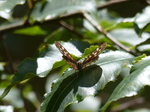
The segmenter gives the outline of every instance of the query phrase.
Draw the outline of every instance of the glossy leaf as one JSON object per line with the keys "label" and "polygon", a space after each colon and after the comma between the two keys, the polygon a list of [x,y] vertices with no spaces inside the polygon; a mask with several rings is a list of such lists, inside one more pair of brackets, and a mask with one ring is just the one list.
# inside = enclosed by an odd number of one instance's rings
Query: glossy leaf
{"label": "glossy leaf", "polygon": [[6,19],[10,19],[10,13],[14,7],[18,4],[22,4],[26,1],[24,0],[4,0],[0,5],[0,14],[1,12],[0,16]]}
{"label": "glossy leaf", "polygon": [[52,85],[52,91],[46,95],[45,100],[42,105],[41,110],[41,112],[62,112],[65,108],[69,104],[82,101],[84,98],[90,95],[94,95],[92,96],[98,95],[103,88],[104,88],[107,83],[111,81],[115,81],[116,78],[121,71],[122,68],[124,67],[125,63],[132,63],[130,62],[134,59],[133,56],[132,56],[127,53],[122,52],[118,51],[114,51],[102,54],[101,53],[99,60],[95,63],[96,65],[97,66],[93,65],[88,67],[84,69],[80,72],[76,72],[72,70],[67,71],[61,78]]}
{"label": "glossy leaf", "polygon": [[[61,61],[62,60],[62,56],[61,55],[55,46],[55,45],[47,45],[45,46],[39,50],[39,54],[38,52],[37,55],[39,57],[32,58],[28,58],[23,61],[22,62],[19,66],[17,71],[14,75],[13,79],[10,85],[7,87],[2,95],[3,98],[9,91],[12,87],[18,83],[27,79],[29,79],[35,76],[44,77],[50,72],[52,68],[54,63],[58,61]],[[65,43],[64,46],[69,49],[68,50],[72,52],[76,52],[77,55],[81,54],[80,53],[73,45],[69,43]],[[55,68],[60,66],[56,66],[53,68]]]}
{"label": "glossy leaf", "polygon": [[65,106],[71,103],[79,102],[83,100],[86,96],[91,95],[93,95],[97,93],[96,88],[95,90],[96,85],[100,78],[102,73],[102,69],[98,66],[94,66],[94,65],[80,72],[76,72],[72,74],[72,71],[67,71],[61,79],[60,77],[60,80],[52,86],[52,90],[51,93],[46,96],[44,103],[43,103],[41,108],[41,112],[61,112],[64,110]]}
{"label": "glossy leaf", "polygon": [[150,71],[149,73],[150,67],[150,57],[145,57],[147,58],[144,58],[139,62],[134,65],[131,69],[131,73],[126,77],[125,77],[122,81],[116,88],[110,97],[107,102],[101,110],[103,111],[101,112],[104,112],[111,102],[118,100],[125,97],[131,97],[137,95],[141,90],[143,88],[147,85],[150,86]]}
{"label": "glossy leaf", "polygon": [[35,20],[39,20],[37,21],[48,19],[54,18],[59,16],[63,14],[72,13],[79,11],[87,11],[89,12],[95,10],[95,6],[94,8],[95,4],[94,1],[88,0],[77,0],[73,1],[67,0],[59,2],[61,1],[59,0],[54,0],[50,1],[45,1],[45,3],[41,4],[42,3],[36,4],[36,5],[32,13],[32,18]]}

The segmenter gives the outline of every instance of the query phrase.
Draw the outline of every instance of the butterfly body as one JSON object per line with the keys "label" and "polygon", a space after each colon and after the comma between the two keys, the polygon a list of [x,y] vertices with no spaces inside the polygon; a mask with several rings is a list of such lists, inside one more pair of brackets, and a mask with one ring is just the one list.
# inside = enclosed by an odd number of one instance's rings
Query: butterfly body
{"label": "butterfly body", "polygon": [[99,56],[100,53],[105,49],[106,45],[106,43],[104,43],[93,51],[87,58],[84,58],[86,59],[82,62],[79,61],[78,63],[70,54],[62,45],[57,42],[55,42],[56,47],[57,47],[62,54],[64,56],[62,56],[65,61],[75,70],[83,71],[81,70],[86,67],[88,65],[89,65],[97,60],[98,60]]}
{"label": "butterfly body", "polygon": [[82,71],[83,67],[83,63],[81,62],[77,62],[77,70]]}

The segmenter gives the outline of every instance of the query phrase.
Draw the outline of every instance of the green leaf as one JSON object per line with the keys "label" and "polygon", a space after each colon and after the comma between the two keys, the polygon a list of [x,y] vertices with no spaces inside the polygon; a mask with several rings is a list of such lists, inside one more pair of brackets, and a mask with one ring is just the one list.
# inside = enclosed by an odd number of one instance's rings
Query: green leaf
{"label": "green leaf", "polygon": [[41,110],[41,112],[61,112],[64,110],[65,106],[71,103],[79,102],[83,100],[86,96],[91,95],[95,95],[93,94],[97,93],[96,88],[95,90],[96,84],[100,78],[102,73],[102,69],[98,66],[94,65],[87,68],[80,72],[76,72],[72,74],[72,69],[71,71],[67,71],[61,79],[54,84],[53,87],[52,92],[46,96],[45,100],[42,105]]}
{"label": "green leaf", "polygon": [[131,69],[131,73],[126,77],[123,79],[121,83],[117,86],[112,94],[106,103],[101,110],[103,112],[104,112],[111,102],[116,101],[120,99],[125,97],[129,97],[137,95],[141,90],[143,88],[147,85],[150,86],[150,71],[149,73],[150,67],[150,57],[145,57],[147,58],[143,58],[140,62],[135,64]]}
{"label": "green leaf", "polygon": [[[31,35],[35,36],[33,35],[39,35],[37,36],[42,35],[46,35],[46,32],[43,30],[38,26],[35,26],[31,27],[20,29],[14,31],[14,33],[21,34],[30,35],[33,36]],[[30,33],[29,34],[29,32],[30,32]]]}
{"label": "green leaf", "polygon": [[7,87],[4,91],[0,97],[0,100],[4,98],[9,92],[11,88],[17,84],[18,83],[13,83],[8,86]]}
{"label": "green leaf", "polygon": [[98,47],[99,46],[90,46],[90,48],[85,49],[85,50],[82,56],[83,57],[85,58],[86,57]]}
{"label": "green leaf", "polygon": [[54,62],[53,69],[57,68],[66,64],[67,63],[63,60],[61,61],[59,61],[55,63]]}
{"label": "green leaf", "polygon": [[[116,30],[113,30],[109,33],[119,41],[124,43],[128,43],[130,45],[134,46],[146,40],[147,38],[148,37],[140,38],[139,38],[133,29],[120,29]],[[133,37],[131,38],[125,38],[127,37]],[[126,33],[127,32],[129,33]]]}
{"label": "green leaf", "polygon": [[[150,23],[147,23],[144,27],[140,29],[139,27],[139,32],[136,31],[136,33],[140,36],[143,34],[141,33],[148,32],[149,34],[150,30]],[[135,28],[135,30],[136,30],[136,29]]]}
{"label": "green leaf", "polygon": [[[50,72],[52,68],[54,63],[58,61],[61,61],[62,59],[62,55],[55,46],[54,44],[52,45],[47,45],[40,49],[39,52],[35,55],[38,57],[28,58],[21,62],[16,73],[14,75],[13,79],[11,83],[5,90],[2,96],[3,97],[5,97],[11,88],[12,87],[21,82],[27,79],[30,79],[35,76],[44,77]],[[78,56],[80,53],[72,44],[68,43],[64,43],[63,46],[70,51],[75,54],[75,52]],[[53,67],[56,68],[60,66],[56,65]],[[64,63],[65,62],[61,62],[62,66]]]}
{"label": "green leaf", "polygon": [[134,23],[134,28],[136,33],[141,37],[142,32],[137,23]]}
{"label": "green leaf", "polygon": [[[133,22],[120,22],[122,23],[111,24],[113,25],[108,25],[107,28],[104,29],[108,31],[111,30],[115,29],[119,29],[123,28],[121,29],[126,28],[133,28]],[[104,23],[103,22],[103,24],[104,24]],[[107,25],[107,24],[106,23],[106,25]],[[106,26],[105,25],[105,27],[106,27]]]}
{"label": "green leaf", "polygon": [[136,59],[132,62],[135,63],[140,62],[142,59],[143,58],[147,57],[146,56],[144,53],[143,55],[136,57]]}
{"label": "green leaf", "polygon": [[149,10],[150,8],[148,7],[146,7],[143,11],[143,12],[137,15],[135,21],[135,26],[134,24],[135,28],[134,26],[136,33],[140,36],[145,37],[145,36],[141,34],[144,32],[150,32],[150,28],[149,25],[150,23],[149,18],[150,20],[149,14]]}
{"label": "green leaf", "polygon": [[146,24],[142,30],[144,32],[145,31],[146,32],[150,32],[150,23]]}
{"label": "green leaf", "polygon": [[21,4],[25,3],[25,0],[4,0],[0,5],[0,13],[2,13],[0,16],[6,19],[9,19],[10,17],[10,13],[14,7],[18,4]]}
{"label": "green leaf", "polygon": [[88,0],[74,0],[76,1],[65,0],[60,2],[60,0],[54,0],[50,1],[45,1],[45,3],[41,4],[40,2],[36,4],[35,8],[33,10],[32,15],[31,15],[34,20],[38,20],[38,21],[46,19],[54,18],[60,16],[64,14],[77,12],[78,11],[87,11],[89,12],[95,10],[95,5],[94,1]]}
{"label": "green leaf", "polygon": [[72,70],[68,70],[63,76],[52,85],[52,91],[46,95],[46,97],[41,107],[41,112],[62,112],[65,108],[69,104],[82,101],[84,98],[90,95],[91,95],[95,96],[99,94],[102,89],[104,88],[107,83],[111,81],[115,81],[116,78],[121,71],[121,70],[124,66],[127,63],[131,63],[134,58],[133,57],[133,56],[127,53],[118,51],[112,51],[107,53],[101,54],[99,60],[94,64],[98,64],[97,65],[93,65],[88,67],[84,69],[80,72],[76,72]]}

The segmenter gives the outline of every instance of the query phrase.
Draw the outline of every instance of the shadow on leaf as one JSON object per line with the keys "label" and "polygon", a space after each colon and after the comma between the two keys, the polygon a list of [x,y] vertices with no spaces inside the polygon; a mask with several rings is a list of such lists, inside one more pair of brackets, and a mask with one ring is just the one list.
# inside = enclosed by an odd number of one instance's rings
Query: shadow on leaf
{"label": "shadow on leaf", "polygon": [[75,74],[70,74],[67,78],[63,79],[60,79],[54,86],[51,92],[46,96],[45,101],[44,101],[42,106],[41,109],[42,112],[52,112],[63,111],[66,106],[70,104],[75,102],[79,102],[83,100],[86,96],[93,95],[94,95],[98,92],[97,91],[95,88],[95,86],[98,82],[99,81],[102,74],[102,70],[99,66],[95,65],[94,65],[87,67],[81,71],[77,72],[73,73]]}

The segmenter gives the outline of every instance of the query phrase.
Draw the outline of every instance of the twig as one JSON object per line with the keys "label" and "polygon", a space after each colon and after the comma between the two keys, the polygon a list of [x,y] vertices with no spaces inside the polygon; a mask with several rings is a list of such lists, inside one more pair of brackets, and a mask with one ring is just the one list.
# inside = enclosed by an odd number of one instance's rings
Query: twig
{"label": "twig", "polygon": [[102,9],[107,8],[115,4],[115,5],[121,3],[130,1],[132,0],[110,0],[112,1],[108,1],[107,3],[97,6],[98,11],[99,10]]}
{"label": "twig", "polygon": [[77,12],[69,14],[65,14],[58,18],[52,18],[48,19],[43,22],[36,22],[31,25],[32,24],[24,24],[26,23],[22,21],[17,23],[16,23],[2,27],[0,27],[0,33],[2,34],[3,33],[4,34],[6,32],[11,31],[22,28],[31,26],[36,25],[40,25],[52,23],[57,22],[58,24],[58,21],[68,18],[79,17],[83,17],[82,13],[81,12],[80,10],[79,12]]}
{"label": "twig", "polygon": [[126,51],[127,52],[128,52],[133,55],[136,56],[136,54],[131,51],[129,50],[131,49],[129,49],[122,44],[120,43],[107,32],[98,24],[90,17],[92,16],[89,16],[89,14],[85,12],[83,12],[84,17],[95,27],[98,32],[103,34],[104,35],[111,41],[122,49]]}
{"label": "twig", "polygon": [[[30,17],[29,16],[32,11],[31,10],[28,14],[28,17],[26,21],[24,23],[23,21],[18,23],[7,25],[9,26],[0,27],[0,32],[4,32],[11,31],[17,29],[22,28],[26,26],[27,27],[31,26],[30,24],[25,24],[29,19]],[[46,23],[47,25],[47,22],[53,21],[51,22],[55,21],[59,21],[66,18],[70,18],[71,16],[71,18],[75,16],[76,18],[76,16],[79,17],[83,17],[82,14],[82,13],[80,10],[79,12],[75,12],[70,14],[64,14],[58,18],[51,18],[44,21],[45,24]],[[97,9],[102,9],[108,7],[113,4],[116,4],[121,2],[130,1],[128,0],[114,0],[110,2],[108,2],[105,4],[98,6]],[[32,23],[32,27],[34,25],[39,25],[44,24],[40,22],[35,22],[33,25]]]}
{"label": "twig", "polygon": [[[75,16],[76,16],[80,17],[79,16],[83,17],[83,16],[96,28],[98,32],[102,33],[110,40],[121,48],[133,55],[136,56],[136,54],[131,51],[129,50],[131,49],[129,49],[120,43],[107,32],[102,29],[100,25],[99,25],[94,21],[93,20],[86,12],[82,12],[80,11],[78,12],[77,12],[69,14],[65,14],[63,15],[59,18],[50,18],[50,19],[45,21],[44,23],[36,22],[33,24],[32,23],[32,27],[33,25],[37,25],[46,24],[49,22],[53,22],[55,21],[57,22],[63,19],[71,17],[71,18]],[[14,29],[22,28],[26,26],[29,27],[27,26],[31,26],[30,24],[23,24],[27,22],[28,22],[29,18],[31,12],[29,12],[28,17],[26,22],[19,23],[5,27],[2,28],[1,26],[0,31],[3,33],[9,31],[16,30]],[[114,0],[110,2],[108,2],[105,4],[96,8],[100,9],[108,7],[113,4],[118,4],[118,3],[130,1],[131,0]],[[82,37],[84,36],[82,36],[77,32],[75,31],[73,27],[68,26],[68,24],[61,23],[62,27],[63,26],[69,30],[73,32],[80,37],[84,38]],[[33,5],[32,9],[34,7]]]}
{"label": "twig", "polygon": [[149,1],[147,0],[112,0],[105,3],[106,4],[101,4],[98,6],[97,7],[98,10],[111,7],[118,4],[128,2],[139,2],[140,3],[149,5]]}
{"label": "twig", "polygon": [[61,24],[59,25],[61,25],[66,28],[66,29],[70,31],[76,35],[81,38],[87,38],[85,37],[76,31],[73,26],[70,25],[63,21],[58,22]]}
{"label": "twig", "polygon": [[28,5],[29,9],[29,11],[27,15],[27,19],[25,20],[24,24],[29,24],[29,20],[34,7],[35,7],[36,1],[31,0],[27,0]]}

